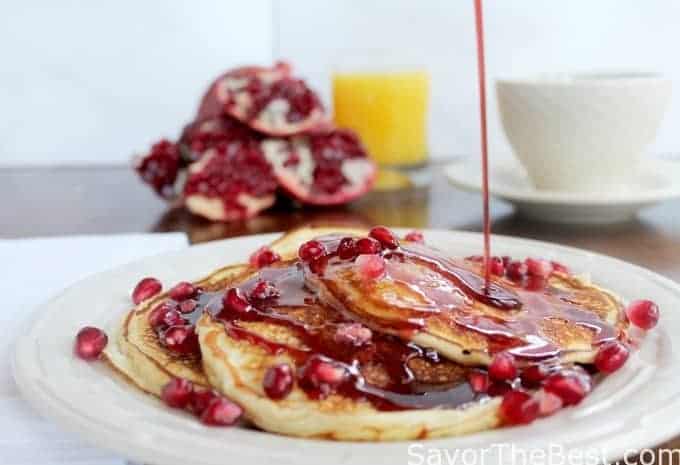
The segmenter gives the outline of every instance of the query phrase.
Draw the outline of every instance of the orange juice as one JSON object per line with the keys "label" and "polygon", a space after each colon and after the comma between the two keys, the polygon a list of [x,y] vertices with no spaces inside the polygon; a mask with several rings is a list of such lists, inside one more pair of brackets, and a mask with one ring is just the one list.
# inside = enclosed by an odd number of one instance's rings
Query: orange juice
{"label": "orange juice", "polygon": [[429,76],[426,72],[366,72],[338,73],[333,76],[333,97],[334,119],[338,126],[351,128],[358,132],[372,157],[382,166],[416,166],[424,163],[428,153],[426,132],[429,91]]}

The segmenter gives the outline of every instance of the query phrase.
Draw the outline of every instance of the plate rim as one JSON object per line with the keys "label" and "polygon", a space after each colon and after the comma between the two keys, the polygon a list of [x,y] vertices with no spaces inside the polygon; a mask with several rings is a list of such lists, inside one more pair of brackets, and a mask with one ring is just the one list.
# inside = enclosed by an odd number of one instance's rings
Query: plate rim
{"label": "plate rim", "polygon": [[[600,193],[573,192],[538,190],[525,190],[495,186],[490,182],[489,192],[491,196],[512,202],[528,204],[570,206],[644,206],[680,197],[680,183],[671,183],[667,188],[644,191],[612,194]],[[470,157],[463,157],[457,160],[447,163],[444,169],[445,176],[450,184],[465,191],[480,193],[482,190],[481,186],[456,173],[456,168],[463,166],[469,167],[477,160]],[[655,165],[655,172],[663,172],[664,166],[680,169],[680,160],[651,157],[645,160]],[[515,159],[504,158],[490,161],[490,169],[499,168],[522,167]]]}
{"label": "plate rim", "polygon": [[[86,417],[81,416],[73,417],[57,405],[57,399],[46,399],[37,387],[29,382],[27,372],[20,366],[22,353],[30,350],[28,340],[19,336],[30,334],[50,311],[50,305],[64,295],[85,284],[90,280],[95,281],[105,274],[134,267],[163,258],[169,259],[174,255],[180,255],[191,248],[216,248],[231,242],[245,242],[256,241],[261,244],[267,242],[283,233],[268,233],[213,241],[179,250],[157,254],[91,275],[67,287],[36,308],[23,323],[17,333],[18,339],[13,345],[13,352],[11,356],[11,370],[24,399],[44,415],[54,420],[61,427],[76,432],[86,440],[100,447],[115,451],[126,457],[145,462],[156,463],[160,460],[169,463],[181,463],[176,454],[168,453],[159,448],[150,448],[148,443],[121,444],[112,442],[110,432],[102,428],[90,428]],[[532,239],[493,234],[494,239],[500,239],[510,246],[531,248],[532,245],[550,249],[561,254],[576,254],[584,259],[611,261],[615,264],[622,264],[634,271],[643,273],[645,278],[655,284],[680,297],[680,284],[658,273],[615,257],[570,246]],[[630,449],[641,449],[645,447],[654,447],[676,436],[680,431],[680,423],[677,426],[654,430],[636,444],[628,443],[626,448],[621,447],[608,451],[607,459],[619,459],[618,454]],[[320,444],[330,450],[337,446],[353,446],[357,448],[405,445],[417,441],[404,441],[383,443],[331,442],[284,437],[279,435],[271,435],[276,437],[297,442]],[[481,241],[482,235],[475,232],[440,229],[423,229],[424,234],[444,234],[454,239],[458,236]],[[261,457],[261,451],[250,448],[241,448],[239,444],[238,454],[249,457]],[[425,444],[442,447],[441,443],[447,438],[426,441]],[[490,430],[467,436],[482,436],[499,430]],[[393,228],[400,233],[409,230],[404,228]],[[265,438],[272,433],[259,433]],[[214,462],[194,461],[197,464]],[[285,461],[287,457],[280,456]]]}

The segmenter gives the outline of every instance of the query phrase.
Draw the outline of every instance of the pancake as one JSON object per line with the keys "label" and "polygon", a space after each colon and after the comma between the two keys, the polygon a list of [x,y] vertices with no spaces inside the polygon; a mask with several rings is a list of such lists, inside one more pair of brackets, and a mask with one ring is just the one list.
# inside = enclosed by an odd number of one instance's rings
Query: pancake
{"label": "pancake", "polygon": [[[459,435],[492,428],[499,424],[498,409],[499,399],[476,394],[468,383],[469,368],[440,358],[436,353],[426,351],[394,336],[374,332],[369,340],[359,345],[338,339],[336,335],[353,323],[339,311],[315,301],[312,292],[305,288],[304,274],[296,261],[278,263],[235,280],[232,284],[248,296],[259,282],[272,282],[280,292],[280,297],[244,314],[222,307],[220,294],[205,303],[207,310],[197,323],[197,327],[205,372],[211,385],[241,406],[249,420],[266,431],[302,437],[344,440],[379,441],[415,439]],[[285,363],[298,375],[290,393],[280,401],[269,398],[263,386],[267,369]],[[303,373],[320,360],[342,369],[345,379],[328,394],[320,386],[310,385]]]}
{"label": "pancake", "polygon": [[[467,365],[488,365],[495,353],[507,350],[521,360],[533,361],[558,357],[563,362],[591,363],[600,345],[605,341],[620,338],[626,325],[620,300],[611,293],[590,283],[586,279],[554,271],[545,279],[525,279],[520,283],[507,278],[493,277],[488,292],[484,291],[483,270],[478,262],[452,258],[430,247],[404,241],[398,249],[384,252],[386,272],[380,279],[366,279],[354,262],[332,259],[321,277],[306,268],[309,285],[318,289],[322,300],[331,305],[349,312],[372,329],[393,334],[437,351],[452,360]],[[329,250],[337,249],[338,237],[321,239]]]}
{"label": "pancake", "polygon": [[[179,356],[162,345],[148,321],[151,310],[171,298],[165,293],[143,302],[125,316],[115,343],[106,348],[106,360],[138,387],[156,396],[172,377],[186,378],[201,386],[214,388],[243,407],[245,418],[266,431],[308,438],[372,441],[418,439],[459,435],[494,428],[502,423],[499,407],[503,393],[511,384],[500,380],[481,391],[472,388],[471,370],[486,375],[479,367],[488,365],[495,352],[509,351],[528,363],[549,358],[554,369],[569,369],[571,362],[591,363],[598,344],[619,337],[625,329],[618,298],[582,279],[555,271],[541,285],[524,280],[521,286],[506,278],[494,278],[488,291],[479,291],[484,282],[478,262],[455,259],[420,244],[404,241],[399,249],[383,252],[387,271],[379,280],[360,275],[355,260],[340,260],[334,253],[340,238],[366,236],[367,230],[308,227],[289,232],[269,246],[282,259],[260,269],[242,263],[226,267],[193,284],[202,288],[196,309],[186,317],[195,322],[201,356]],[[332,253],[322,273],[314,273],[296,257],[301,244],[316,238]],[[279,364],[287,364],[293,372],[290,393],[275,401],[263,386],[270,371]],[[248,297],[246,310],[223,304],[226,292],[234,287]],[[340,376],[332,385],[319,380],[318,365]],[[255,288],[262,282],[270,282],[277,293],[256,298]],[[355,340],[357,326],[363,336]]]}
{"label": "pancake", "polygon": [[[159,396],[163,386],[173,377],[185,378],[200,386],[209,386],[208,381],[204,375],[200,357],[189,355],[181,355],[169,350],[160,343],[156,333],[149,323],[149,314],[157,305],[170,300],[167,291],[139,304],[124,316],[103,355],[108,364],[128,381],[148,393]],[[315,227],[304,227],[289,232],[271,244],[271,249],[283,257],[295,257],[299,244],[319,234],[326,234],[337,231],[348,234],[360,234],[361,230],[338,227],[331,228]],[[226,288],[232,280],[241,275],[252,271],[252,267],[246,264],[236,264],[216,270],[208,276],[193,283],[209,292],[222,290]],[[197,319],[199,315],[194,315],[192,319]]]}

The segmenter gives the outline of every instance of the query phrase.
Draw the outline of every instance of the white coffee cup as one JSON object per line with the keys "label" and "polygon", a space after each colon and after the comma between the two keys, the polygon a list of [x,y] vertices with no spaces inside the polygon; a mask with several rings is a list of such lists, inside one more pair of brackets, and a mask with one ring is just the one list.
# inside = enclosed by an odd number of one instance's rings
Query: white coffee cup
{"label": "white coffee cup", "polygon": [[624,190],[635,174],[645,148],[653,141],[670,99],[671,81],[652,73],[549,74],[527,79],[500,79],[495,83],[503,128],[516,155],[527,171],[534,186],[545,190],[603,192],[614,189]]}

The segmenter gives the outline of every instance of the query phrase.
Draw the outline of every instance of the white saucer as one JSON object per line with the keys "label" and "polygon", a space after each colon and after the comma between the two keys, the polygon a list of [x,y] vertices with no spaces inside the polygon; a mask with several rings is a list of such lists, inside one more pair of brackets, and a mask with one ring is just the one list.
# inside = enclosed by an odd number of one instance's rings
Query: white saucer
{"label": "white saucer", "polygon": [[[610,191],[595,193],[586,193],[539,190],[532,186],[525,171],[515,159],[509,159],[490,162],[489,182],[491,195],[509,202],[515,205],[519,213],[528,218],[558,223],[601,224],[621,222],[631,220],[640,209],[665,200],[680,197],[680,161],[665,160],[651,158],[645,161],[637,178],[625,191]],[[451,184],[462,189],[481,193],[481,162],[477,159],[466,158],[455,162],[446,167],[446,176]]]}
{"label": "white saucer", "polygon": [[[557,458],[573,465],[591,463],[595,452],[598,463],[633,455],[635,450],[655,446],[680,433],[680,353],[672,340],[680,334],[680,286],[661,276],[628,263],[589,252],[547,243],[494,235],[494,254],[519,257],[534,256],[560,261],[576,272],[588,272],[595,282],[620,294],[625,299],[652,298],[661,308],[661,320],[621,370],[603,380],[579,407],[566,409],[553,416],[522,427],[504,428],[461,437],[413,442],[355,443],[291,438],[239,427],[227,428],[206,428],[190,415],[168,409],[157,400],[116,379],[103,363],[87,363],[73,357],[73,337],[82,325],[95,325],[110,331],[130,305],[129,290],[143,276],[155,276],[167,286],[180,280],[199,278],[226,264],[246,260],[250,252],[278,236],[270,234],[213,242],[139,261],[83,280],[43,305],[20,333],[13,366],[15,378],[24,396],[47,417],[78,433],[91,442],[142,463],[170,465],[213,465],[251,463],[314,465],[405,463],[439,463],[426,458],[420,462],[418,454],[464,454],[462,463],[512,463],[508,448],[525,453],[561,453]],[[445,231],[425,231],[425,240],[454,255],[463,256],[482,250],[481,234]]]}

